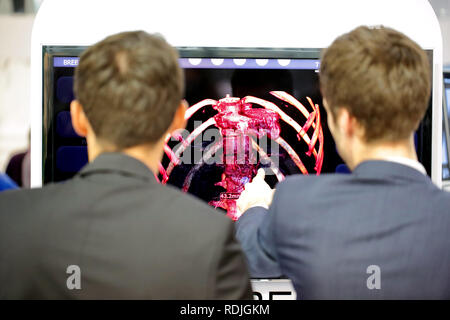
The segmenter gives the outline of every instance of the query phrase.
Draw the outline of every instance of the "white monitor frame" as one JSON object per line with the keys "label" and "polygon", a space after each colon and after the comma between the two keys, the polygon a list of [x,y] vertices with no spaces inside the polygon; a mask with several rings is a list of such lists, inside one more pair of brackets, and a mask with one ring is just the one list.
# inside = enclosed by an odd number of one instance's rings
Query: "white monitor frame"
{"label": "white monitor frame", "polygon": [[171,45],[182,47],[238,47],[309,48],[325,48],[339,35],[349,31],[359,25],[382,25],[394,28],[404,33],[419,43],[422,47],[433,51],[433,87],[432,98],[433,104],[432,161],[431,177],[434,183],[440,187],[442,174],[441,162],[442,156],[442,39],[439,23],[431,6],[427,0],[365,0],[343,0],[339,1],[329,0],[299,1],[279,0],[275,3],[269,0],[249,1],[232,0],[220,3],[203,0],[184,1],[126,0],[77,0],[75,6],[72,0],[45,0],[41,6],[34,23],[31,48],[31,187],[42,187],[42,88],[43,84],[42,49],[45,45],[60,45],[89,46],[111,34],[127,30],[140,30],[162,33]]}

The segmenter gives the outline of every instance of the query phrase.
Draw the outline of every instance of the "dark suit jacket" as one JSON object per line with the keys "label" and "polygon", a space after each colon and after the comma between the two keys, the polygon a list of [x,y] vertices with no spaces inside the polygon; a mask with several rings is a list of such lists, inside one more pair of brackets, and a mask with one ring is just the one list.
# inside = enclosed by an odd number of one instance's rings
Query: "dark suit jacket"
{"label": "dark suit jacket", "polygon": [[[268,212],[260,207],[251,208],[243,214],[237,224],[237,236],[248,258],[251,277],[278,277],[282,275],[291,278],[299,299],[435,299],[450,299],[450,194],[437,188],[428,177],[414,169],[397,163],[382,161],[368,161],[361,164],[350,175],[332,174],[318,176],[294,176],[279,184]],[[378,273],[381,287],[373,290],[374,278]],[[378,266],[380,273],[374,272],[370,266]]]}
{"label": "dark suit jacket", "polygon": [[[0,298],[15,298],[62,299],[69,298],[92,299],[252,299],[252,294],[244,256],[234,237],[234,226],[230,220],[200,201],[169,186],[160,185],[150,170],[140,161],[119,153],[107,153],[101,155],[72,179],[64,183],[47,185],[43,188],[16,192],[6,192],[0,195]],[[69,265],[78,265],[81,271],[81,289],[69,290],[65,282],[72,274],[65,273]]]}

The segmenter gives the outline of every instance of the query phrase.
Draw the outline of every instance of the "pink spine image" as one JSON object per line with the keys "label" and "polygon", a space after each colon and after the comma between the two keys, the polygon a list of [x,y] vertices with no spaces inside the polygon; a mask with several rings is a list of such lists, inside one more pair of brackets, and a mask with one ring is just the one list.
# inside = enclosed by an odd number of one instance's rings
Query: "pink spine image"
{"label": "pink spine image", "polygon": [[[257,171],[258,165],[256,154],[267,161],[278,181],[282,181],[284,176],[274,162],[270,160],[264,149],[260,147],[256,141],[265,136],[273,141],[286,152],[298,168],[302,174],[309,174],[300,157],[314,157],[314,170],[316,174],[320,174],[323,162],[323,147],[324,141],[319,106],[307,97],[310,106],[306,107],[291,95],[283,91],[271,91],[270,94],[279,99],[280,105],[266,100],[251,96],[240,98],[228,96],[219,100],[205,99],[195,104],[188,109],[185,116],[186,120],[190,119],[196,112],[209,107],[218,112],[192,131],[186,138],[179,136],[172,137],[182,142],[181,146],[174,151],[166,144],[171,137],[166,138],[165,153],[169,160],[169,164],[165,167],[160,165],[161,182],[165,184],[169,179],[175,167],[181,163],[181,156],[188,146],[192,144],[195,139],[211,126],[219,130],[221,137],[219,141],[213,143],[203,155],[201,160],[192,167],[184,180],[182,191],[188,192],[194,175],[207,160],[220,151],[222,152],[219,165],[223,167],[222,179],[214,184],[226,190],[220,193],[220,199],[208,201],[210,205],[225,209],[229,217],[234,221],[239,219],[240,214],[237,209],[236,202],[244,188],[245,183],[251,182]],[[307,144],[307,150],[304,155],[299,155],[289,143],[283,139],[280,124],[281,120],[294,129],[297,134],[298,142]],[[301,114],[296,119],[305,118],[301,125],[281,109],[290,107]]]}

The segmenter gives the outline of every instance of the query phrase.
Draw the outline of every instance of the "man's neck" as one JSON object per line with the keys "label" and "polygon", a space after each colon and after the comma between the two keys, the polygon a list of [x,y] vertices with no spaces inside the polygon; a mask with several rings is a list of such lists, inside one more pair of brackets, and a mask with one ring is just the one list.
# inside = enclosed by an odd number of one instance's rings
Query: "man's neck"
{"label": "man's neck", "polygon": [[163,153],[163,147],[159,148],[155,146],[135,146],[122,150],[123,153],[136,159],[142,162],[156,175],[159,173],[159,166]]}
{"label": "man's neck", "polygon": [[351,165],[352,169],[353,169],[362,162],[370,160],[383,160],[388,161],[393,158],[404,158],[412,160],[417,161],[417,157],[415,149],[414,142],[413,138],[402,141],[394,142],[389,142],[366,144],[360,143],[353,155],[353,160]]}
{"label": "man's neck", "polygon": [[108,152],[121,152],[138,160],[145,164],[156,176],[159,172],[159,164],[162,158],[164,150],[164,140],[162,139],[154,144],[148,144],[135,146],[121,150],[120,150],[112,145],[109,145],[104,142],[99,143],[99,141],[94,137],[87,136],[88,154],[89,162],[91,162],[98,156],[103,153]]}

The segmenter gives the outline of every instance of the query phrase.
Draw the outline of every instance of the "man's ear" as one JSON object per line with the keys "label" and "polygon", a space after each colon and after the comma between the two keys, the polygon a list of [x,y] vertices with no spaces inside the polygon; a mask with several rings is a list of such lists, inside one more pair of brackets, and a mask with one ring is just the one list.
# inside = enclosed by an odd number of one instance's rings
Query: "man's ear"
{"label": "man's ear", "polygon": [[78,135],[82,137],[86,137],[88,133],[88,129],[89,123],[85,114],[83,110],[82,106],[78,100],[74,100],[71,102],[70,109],[72,125],[75,131]]}
{"label": "man's ear", "polygon": [[322,99],[323,105],[325,109],[327,112],[328,113],[329,111],[328,102],[326,98],[324,96]]}
{"label": "man's ear", "polygon": [[169,133],[171,133],[177,130],[186,128],[187,121],[185,118],[185,114],[188,107],[187,101],[183,100],[182,100],[179,105],[174,115],[174,117],[171,124],[169,128]]}
{"label": "man's ear", "polygon": [[356,120],[350,113],[346,108],[340,108],[338,111],[337,118],[338,130],[347,137],[352,137],[355,133],[356,127]]}
{"label": "man's ear", "polygon": [[365,131],[363,125],[345,108],[341,108],[338,114],[339,130],[341,130],[341,134],[345,134],[349,138],[356,137],[363,140],[365,136]]}

